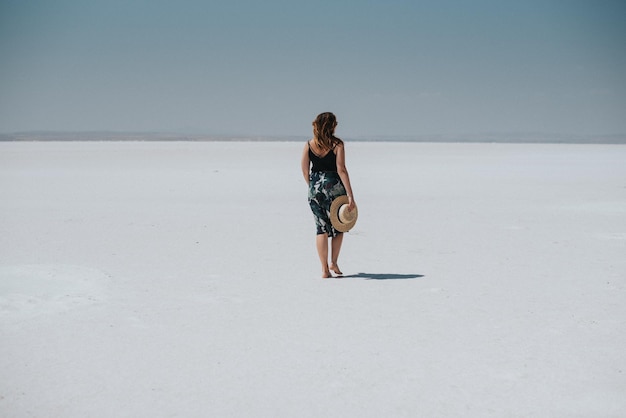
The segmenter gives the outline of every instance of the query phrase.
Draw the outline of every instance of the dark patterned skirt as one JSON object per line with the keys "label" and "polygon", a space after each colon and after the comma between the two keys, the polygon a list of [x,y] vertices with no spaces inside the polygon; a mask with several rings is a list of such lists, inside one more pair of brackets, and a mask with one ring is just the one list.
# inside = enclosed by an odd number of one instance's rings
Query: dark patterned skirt
{"label": "dark patterned skirt", "polygon": [[347,193],[337,172],[311,172],[310,178],[308,198],[309,204],[313,213],[318,235],[322,234],[326,234],[330,237],[334,237],[342,233],[334,228],[330,221],[330,207],[333,200],[338,197]]}

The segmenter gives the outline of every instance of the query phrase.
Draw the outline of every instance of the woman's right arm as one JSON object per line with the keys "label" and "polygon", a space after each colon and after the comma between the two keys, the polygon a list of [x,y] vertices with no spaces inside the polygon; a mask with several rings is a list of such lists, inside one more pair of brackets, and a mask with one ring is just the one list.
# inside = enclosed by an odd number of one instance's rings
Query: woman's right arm
{"label": "woman's right arm", "polygon": [[310,179],[309,173],[310,167],[310,161],[308,151],[308,142],[304,147],[304,148],[301,159],[301,167],[303,176],[308,186]]}
{"label": "woman's right arm", "polygon": [[348,206],[350,211],[355,208],[355,203],[350,181],[349,175],[345,163],[345,152],[344,145],[340,143],[335,149],[336,154],[337,170],[339,175],[346,190],[348,196],[349,202]]}

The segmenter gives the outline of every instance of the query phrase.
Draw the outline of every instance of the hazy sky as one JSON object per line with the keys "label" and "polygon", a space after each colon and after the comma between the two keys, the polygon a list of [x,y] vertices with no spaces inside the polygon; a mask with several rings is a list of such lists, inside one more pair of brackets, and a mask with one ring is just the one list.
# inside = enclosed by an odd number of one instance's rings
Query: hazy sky
{"label": "hazy sky", "polygon": [[592,0],[456,0],[331,0],[198,1],[192,0],[0,0],[0,132],[47,130],[170,131],[188,133],[268,135],[309,135],[314,115],[324,111],[335,111],[339,120],[338,132],[341,136],[543,132],[548,133],[609,134],[626,133],[626,1]]}

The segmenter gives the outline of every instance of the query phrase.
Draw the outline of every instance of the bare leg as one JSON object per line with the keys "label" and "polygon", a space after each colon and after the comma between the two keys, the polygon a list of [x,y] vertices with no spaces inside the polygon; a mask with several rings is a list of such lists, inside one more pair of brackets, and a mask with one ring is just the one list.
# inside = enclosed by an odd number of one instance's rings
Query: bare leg
{"label": "bare leg", "polygon": [[329,269],[328,262],[328,239],[326,234],[318,234],[316,237],[316,244],[318,253],[322,266],[322,278],[328,278],[332,277]]}
{"label": "bare leg", "polygon": [[343,274],[339,268],[337,263],[342,244],[344,234],[342,232],[336,236],[332,238],[331,245],[331,260],[330,269],[334,272],[339,275]]}

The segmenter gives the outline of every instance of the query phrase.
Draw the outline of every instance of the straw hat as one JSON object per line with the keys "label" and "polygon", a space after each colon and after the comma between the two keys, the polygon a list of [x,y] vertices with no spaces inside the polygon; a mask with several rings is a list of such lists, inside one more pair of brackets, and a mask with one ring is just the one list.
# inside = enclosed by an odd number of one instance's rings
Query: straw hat
{"label": "straw hat", "polygon": [[348,204],[349,200],[347,195],[342,195],[333,200],[330,207],[330,217],[331,223],[335,229],[341,232],[347,232],[352,229],[356,222],[358,217],[358,210],[356,206],[350,212],[348,209]]}

